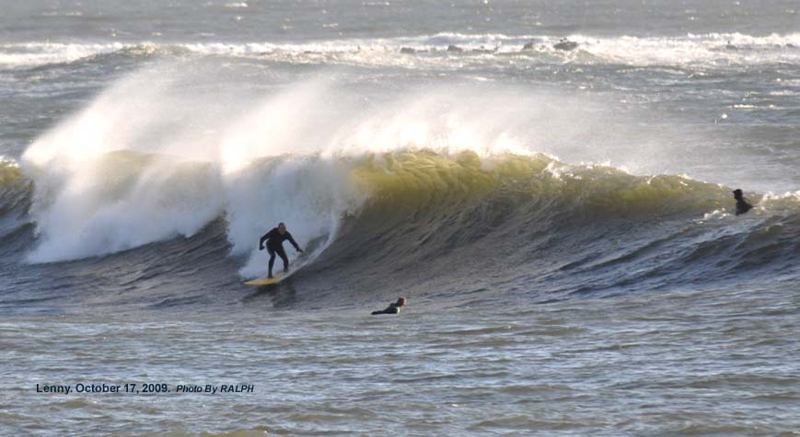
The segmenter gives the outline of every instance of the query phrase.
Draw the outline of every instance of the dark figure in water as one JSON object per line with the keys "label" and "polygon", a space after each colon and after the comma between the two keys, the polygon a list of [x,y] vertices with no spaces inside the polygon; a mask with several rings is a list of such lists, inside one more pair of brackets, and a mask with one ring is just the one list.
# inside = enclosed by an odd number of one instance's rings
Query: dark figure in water
{"label": "dark figure in water", "polygon": [[406,305],[406,300],[404,297],[400,297],[396,302],[390,304],[386,309],[379,311],[374,311],[371,313],[372,315],[387,314],[399,314],[401,309]]}
{"label": "dark figure in water", "polygon": [[266,246],[270,256],[269,263],[269,271],[268,278],[273,278],[272,272],[276,254],[280,256],[283,261],[284,272],[288,271],[289,261],[286,253],[283,247],[283,241],[288,240],[298,252],[304,252],[302,250],[287,230],[284,223],[279,223],[278,227],[274,228],[261,237],[259,245],[260,250],[264,250],[264,243],[266,240]]}
{"label": "dark figure in water", "polygon": [[747,213],[747,212],[754,207],[743,197],[743,193],[741,189],[737,189],[733,191],[735,200],[737,201],[736,206],[736,216],[743,214]]}

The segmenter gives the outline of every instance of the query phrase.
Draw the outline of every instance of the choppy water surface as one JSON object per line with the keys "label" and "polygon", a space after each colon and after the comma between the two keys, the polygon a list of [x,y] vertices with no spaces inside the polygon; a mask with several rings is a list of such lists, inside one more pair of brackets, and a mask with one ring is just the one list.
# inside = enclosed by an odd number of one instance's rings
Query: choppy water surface
{"label": "choppy water surface", "polygon": [[[792,436],[800,429],[798,280],[800,276],[800,13],[795,2],[654,1],[534,2],[186,1],[171,2],[39,1],[5,5],[0,18],[0,313],[0,435],[475,435]],[[306,250],[289,256],[299,269],[278,286],[259,290],[240,283],[266,273],[265,253],[257,249],[258,236],[282,220]],[[76,393],[78,385],[151,387],[154,393]],[[253,386],[252,393],[176,393],[179,386]],[[411,304],[400,316],[368,316],[403,294]],[[730,191],[742,187],[755,209],[737,218]],[[56,386],[73,387],[70,394],[44,392]]]}
{"label": "choppy water surface", "polygon": [[[798,346],[797,300],[780,290],[733,288],[703,292],[676,291],[529,307],[523,304],[503,309],[479,304],[444,307],[429,301],[417,302],[401,317],[374,318],[356,309],[270,311],[285,293],[251,294],[227,315],[181,316],[168,321],[163,313],[149,314],[143,321],[122,317],[93,316],[16,319],[2,323],[6,361],[2,375],[10,395],[3,405],[5,429],[17,434],[63,435],[70,432],[111,434],[208,435],[495,435],[794,435],[800,424],[796,362]],[[167,381],[171,384],[254,384],[253,394],[31,394],[33,384],[88,382],[114,384]]]}

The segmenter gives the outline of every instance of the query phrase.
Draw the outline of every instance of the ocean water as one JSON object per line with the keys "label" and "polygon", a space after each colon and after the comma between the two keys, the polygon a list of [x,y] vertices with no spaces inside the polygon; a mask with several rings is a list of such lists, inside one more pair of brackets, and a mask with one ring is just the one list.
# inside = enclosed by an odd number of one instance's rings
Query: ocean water
{"label": "ocean water", "polygon": [[[33,1],[3,3],[0,24],[0,435],[237,436],[268,435],[461,436],[800,436],[800,6],[794,1],[284,1]],[[255,288],[241,282],[266,275],[266,253],[258,250],[258,237],[282,220],[305,250],[301,255],[287,247],[295,271],[277,286]],[[398,316],[370,316],[401,295],[410,303]],[[754,209],[737,217],[731,190],[742,188]]]}

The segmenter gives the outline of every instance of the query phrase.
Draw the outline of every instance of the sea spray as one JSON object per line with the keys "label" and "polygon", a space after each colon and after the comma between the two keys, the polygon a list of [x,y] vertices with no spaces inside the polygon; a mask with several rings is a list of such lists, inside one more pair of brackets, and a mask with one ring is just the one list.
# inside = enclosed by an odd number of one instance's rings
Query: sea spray
{"label": "sea spray", "polygon": [[254,91],[249,87],[237,87],[230,70],[206,63],[189,61],[154,65],[119,80],[79,112],[33,142],[22,158],[23,171],[36,183],[31,215],[36,223],[38,245],[27,256],[30,262],[61,261],[108,254],[179,236],[189,237],[217,218],[225,218],[232,255],[247,257],[240,272],[244,277],[263,273],[266,264],[257,249],[258,237],[282,220],[300,242],[315,242],[308,258],[316,258],[336,238],[343,218],[358,214],[366,199],[383,192],[357,176],[367,161],[391,175],[399,170],[389,163],[396,154],[420,152],[406,168],[411,176],[399,183],[424,186],[433,167],[445,183],[454,175],[447,167],[467,158],[475,180],[465,180],[464,187],[504,170],[532,171],[530,166],[495,158],[507,155],[539,157],[538,153],[563,151],[589,161],[607,157],[608,149],[597,144],[625,144],[630,130],[617,132],[608,125],[612,114],[593,100],[548,91],[519,93],[518,88],[448,82],[404,90],[374,90],[374,94],[352,93],[334,74],[313,74]]}

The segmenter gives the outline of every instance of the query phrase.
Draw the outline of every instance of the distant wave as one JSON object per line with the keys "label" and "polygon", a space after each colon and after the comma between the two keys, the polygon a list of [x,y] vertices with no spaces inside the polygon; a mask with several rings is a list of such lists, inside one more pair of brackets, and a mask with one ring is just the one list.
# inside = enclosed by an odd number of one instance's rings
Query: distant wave
{"label": "distant wave", "polygon": [[[222,42],[202,43],[161,43],[153,42],[104,44],[39,42],[0,44],[0,67],[21,68],[73,62],[111,54],[130,56],[177,55],[185,54],[263,58],[269,60],[292,62],[319,62],[379,66],[405,66],[413,69],[418,62],[427,67],[438,65],[444,67],[466,60],[474,62],[490,62],[510,56],[521,56],[520,60],[534,63],[559,61],[581,64],[617,64],[634,66],[699,67],[753,66],[778,63],[800,64],[800,33],[759,36],[736,33],[718,33],[672,37],[597,37],[578,34],[567,36],[440,33],[426,36],[367,39],[348,39],[301,43],[261,42],[229,43]],[[409,61],[409,55],[417,55],[423,58]]]}

